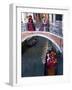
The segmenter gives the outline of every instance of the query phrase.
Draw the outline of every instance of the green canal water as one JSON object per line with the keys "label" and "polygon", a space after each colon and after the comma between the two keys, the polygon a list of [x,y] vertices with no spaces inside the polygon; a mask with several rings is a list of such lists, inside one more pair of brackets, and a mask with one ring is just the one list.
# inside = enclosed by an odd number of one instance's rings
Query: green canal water
{"label": "green canal water", "polygon": [[[34,46],[27,48],[26,46],[25,51],[22,55],[22,59],[21,64],[22,64],[21,67],[22,65],[21,69],[22,73],[21,76],[24,77],[38,76],[44,76],[44,65],[42,61],[42,58],[41,58],[43,54],[43,51],[46,45],[45,46],[46,42],[49,44],[49,40],[45,38],[41,37],[36,37],[38,41]],[[62,69],[63,71],[63,62],[60,60],[59,61],[57,68],[57,73],[60,74],[58,73],[62,74],[63,73]],[[59,58],[58,59],[63,59],[61,58],[57,57]]]}

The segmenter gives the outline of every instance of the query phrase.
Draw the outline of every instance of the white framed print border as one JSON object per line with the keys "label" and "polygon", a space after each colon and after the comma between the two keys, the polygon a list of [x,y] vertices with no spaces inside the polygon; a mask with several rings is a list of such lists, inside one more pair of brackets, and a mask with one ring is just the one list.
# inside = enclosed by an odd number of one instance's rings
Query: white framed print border
{"label": "white framed print border", "polygon": [[[56,83],[62,83],[69,82],[70,80],[70,71],[69,73],[70,68],[70,64],[68,60],[66,59],[68,59],[67,54],[65,51],[66,51],[65,48],[67,47],[66,44],[67,43],[66,40],[67,35],[66,31],[68,30],[68,24],[69,20],[68,18],[69,14],[69,10],[64,8],[55,8],[51,7],[53,8],[49,7],[45,8],[46,7],[24,7],[24,5],[12,4],[10,4],[9,11],[9,25],[10,23],[9,28],[10,26],[9,30],[10,28],[9,33],[9,48],[10,52],[8,53],[10,53],[9,62],[9,81],[10,85],[18,85],[31,84],[35,83],[33,84],[41,84]],[[21,72],[22,74],[21,66],[22,68],[21,59],[21,45],[22,39],[23,41],[26,40],[28,38],[30,38],[34,36],[40,36],[46,38],[47,38],[53,42],[63,54],[63,75],[48,76],[44,76],[30,77],[22,77]],[[49,15],[52,14],[52,15],[55,14],[62,14],[63,16],[62,27],[63,31],[62,34],[63,32],[63,37],[54,33],[50,32],[46,32],[48,34],[46,35],[50,35],[48,37],[46,36],[45,35],[45,31],[41,32],[43,31],[35,31],[29,32],[30,31],[25,31],[23,32],[29,34],[25,37],[24,37],[27,34],[23,34],[25,35],[23,36],[24,38],[22,38],[22,33],[20,33],[24,31],[21,31],[21,22],[22,22],[21,20],[25,21],[24,20],[23,16],[22,18],[22,13],[24,13],[24,12],[28,14],[33,13],[49,13]],[[55,37],[56,37],[60,38],[57,40],[62,40],[63,38],[63,50],[60,49],[62,48],[57,45],[58,43],[56,45],[56,41],[55,43],[50,36],[52,36],[52,37],[56,39]],[[43,15],[42,19],[44,17]],[[30,33],[30,37],[29,35]]]}

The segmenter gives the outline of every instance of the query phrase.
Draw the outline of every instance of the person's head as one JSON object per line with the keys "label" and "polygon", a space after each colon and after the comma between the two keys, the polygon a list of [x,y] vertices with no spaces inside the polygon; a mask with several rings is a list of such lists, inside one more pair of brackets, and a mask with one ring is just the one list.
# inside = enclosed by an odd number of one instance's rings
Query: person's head
{"label": "person's head", "polygon": [[56,56],[56,52],[55,51],[51,51],[51,56],[54,57]]}
{"label": "person's head", "polygon": [[33,23],[32,17],[33,16],[29,15],[28,22]]}
{"label": "person's head", "polygon": [[33,16],[29,15],[29,19],[32,19],[32,17]]}
{"label": "person's head", "polygon": [[28,22],[33,23],[33,20],[32,19],[28,19]]}

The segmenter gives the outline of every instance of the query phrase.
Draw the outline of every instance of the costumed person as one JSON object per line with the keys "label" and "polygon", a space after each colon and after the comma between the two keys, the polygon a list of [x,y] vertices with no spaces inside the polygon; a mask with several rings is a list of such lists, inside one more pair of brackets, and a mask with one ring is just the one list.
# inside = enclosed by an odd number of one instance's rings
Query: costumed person
{"label": "costumed person", "polygon": [[35,26],[33,22],[32,16],[30,14],[29,16],[27,26],[28,31],[35,31]]}
{"label": "costumed person", "polygon": [[44,69],[44,75],[48,75],[48,67],[47,63],[50,59],[50,52],[49,50],[46,54],[45,62]]}
{"label": "costumed person", "polygon": [[52,50],[49,56],[50,58],[47,63],[48,71],[48,75],[56,75],[56,69],[57,59],[56,52]]}
{"label": "costumed person", "polygon": [[44,17],[43,15],[42,24],[39,31],[49,31],[49,22],[48,15],[45,15]]}

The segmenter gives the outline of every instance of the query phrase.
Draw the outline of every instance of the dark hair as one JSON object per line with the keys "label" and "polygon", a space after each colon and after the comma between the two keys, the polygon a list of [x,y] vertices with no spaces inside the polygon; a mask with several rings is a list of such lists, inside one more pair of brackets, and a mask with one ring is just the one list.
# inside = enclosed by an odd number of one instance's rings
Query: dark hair
{"label": "dark hair", "polygon": [[31,19],[31,23],[33,23],[33,21],[30,17],[28,20],[29,23]]}
{"label": "dark hair", "polygon": [[31,14],[30,16],[29,14],[29,18],[32,18]]}
{"label": "dark hair", "polygon": [[51,50],[48,50],[46,54],[51,53]]}

